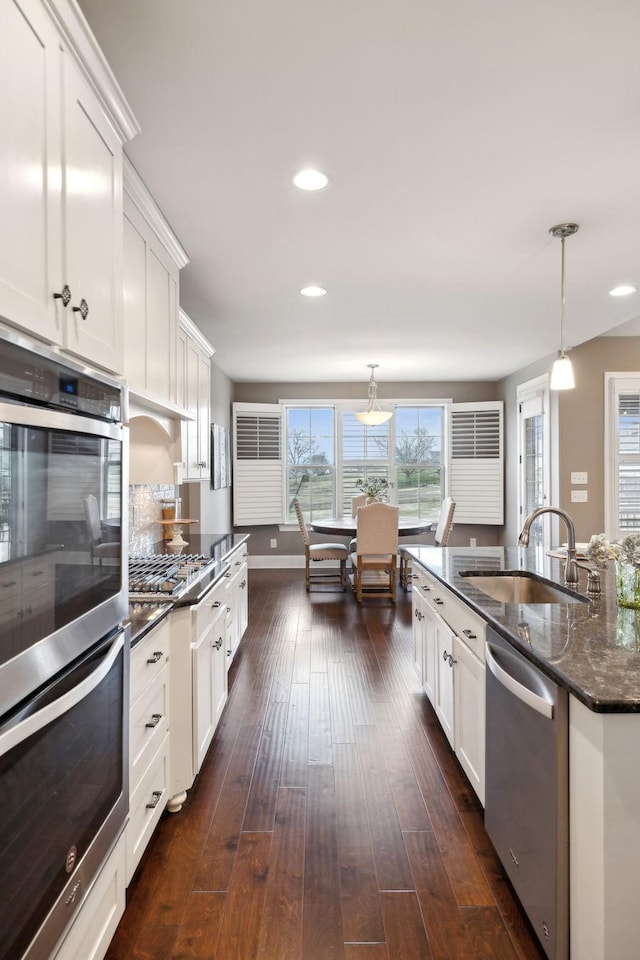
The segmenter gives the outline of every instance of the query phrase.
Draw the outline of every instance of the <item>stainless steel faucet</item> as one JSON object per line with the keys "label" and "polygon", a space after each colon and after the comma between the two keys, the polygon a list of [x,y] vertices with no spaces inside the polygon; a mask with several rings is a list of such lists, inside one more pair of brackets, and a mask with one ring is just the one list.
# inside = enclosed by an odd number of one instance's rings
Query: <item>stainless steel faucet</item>
{"label": "stainless steel faucet", "polygon": [[542,506],[532,510],[526,518],[521,532],[518,539],[518,546],[528,546],[531,525],[536,518],[545,513],[552,513],[562,518],[565,522],[567,529],[567,550],[565,568],[565,583],[570,585],[579,583],[579,575],[576,560],[576,543],[574,522],[568,513],[561,508],[550,506]]}

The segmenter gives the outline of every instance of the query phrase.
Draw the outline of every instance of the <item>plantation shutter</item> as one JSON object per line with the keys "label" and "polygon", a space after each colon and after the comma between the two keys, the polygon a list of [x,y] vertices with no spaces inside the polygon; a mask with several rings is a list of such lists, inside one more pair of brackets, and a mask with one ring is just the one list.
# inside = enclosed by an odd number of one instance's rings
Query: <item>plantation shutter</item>
{"label": "plantation shutter", "polygon": [[257,404],[233,403],[233,460],[234,466],[233,489],[234,526],[278,524],[283,522],[283,492],[284,472],[282,454],[282,410],[278,404]]}
{"label": "plantation shutter", "polygon": [[502,525],[504,521],[503,409],[502,401],[451,404],[450,427],[450,494],[456,503],[455,514],[455,524],[473,524]]}

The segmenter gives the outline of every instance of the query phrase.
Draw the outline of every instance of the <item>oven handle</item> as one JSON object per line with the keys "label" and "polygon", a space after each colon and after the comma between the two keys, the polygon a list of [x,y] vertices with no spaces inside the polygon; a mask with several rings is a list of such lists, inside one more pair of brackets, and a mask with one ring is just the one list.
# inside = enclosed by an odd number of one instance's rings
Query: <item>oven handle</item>
{"label": "oven handle", "polygon": [[11,425],[49,429],[54,429],[91,435],[122,441],[124,434],[123,424],[103,422],[86,416],[82,414],[70,413],[30,406],[6,403],[2,402],[0,406],[0,421]]}
{"label": "oven handle", "polygon": [[117,636],[106,654],[94,671],[86,677],[76,686],[57,699],[2,733],[0,733],[0,757],[27,739],[74,707],[90,694],[102,681],[108,674],[118,656],[123,648],[125,640],[125,634],[122,630]]}

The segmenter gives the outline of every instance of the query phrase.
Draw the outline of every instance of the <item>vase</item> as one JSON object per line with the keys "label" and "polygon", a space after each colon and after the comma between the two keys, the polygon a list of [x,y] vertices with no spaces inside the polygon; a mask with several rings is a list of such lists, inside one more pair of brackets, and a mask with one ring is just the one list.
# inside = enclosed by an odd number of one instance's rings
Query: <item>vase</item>
{"label": "vase", "polygon": [[615,564],[616,594],[617,602],[619,606],[629,608],[640,609],[640,567],[616,559]]}

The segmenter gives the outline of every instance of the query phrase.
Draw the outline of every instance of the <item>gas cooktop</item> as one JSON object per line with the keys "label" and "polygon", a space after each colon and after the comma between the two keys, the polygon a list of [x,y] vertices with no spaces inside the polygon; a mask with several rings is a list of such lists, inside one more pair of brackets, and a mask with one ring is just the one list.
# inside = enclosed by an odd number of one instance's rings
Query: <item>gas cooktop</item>
{"label": "gas cooktop", "polygon": [[195,554],[183,555],[165,554],[135,555],[129,558],[129,578],[128,583],[130,600],[139,600],[172,601],[183,595],[197,583],[199,579],[212,572],[219,562],[211,557]]}

